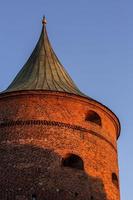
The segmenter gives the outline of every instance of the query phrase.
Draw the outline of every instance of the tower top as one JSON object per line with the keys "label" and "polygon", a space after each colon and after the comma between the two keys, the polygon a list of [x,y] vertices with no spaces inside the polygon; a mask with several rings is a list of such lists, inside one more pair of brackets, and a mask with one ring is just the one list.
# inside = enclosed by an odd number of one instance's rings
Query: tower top
{"label": "tower top", "polygon": [[45,16],[44,16],[42,20],[43,27],[42,28],[41,34],[36,46],[27,62],[26,63],[17,75],[16,77],[10,85],[4,92],[8,92],[26,90],[45,90],[52,91],[65,92],[74,94],[82,96],[85,96],[77,87],[57,57],[50,43],[47,33],[46,26],[45,26],[47,22]]}
{"label": "tower top", "polygon": [[46,17],[44,16],[43,15],[42,24],[44,25],[48,24],[47,23]]}

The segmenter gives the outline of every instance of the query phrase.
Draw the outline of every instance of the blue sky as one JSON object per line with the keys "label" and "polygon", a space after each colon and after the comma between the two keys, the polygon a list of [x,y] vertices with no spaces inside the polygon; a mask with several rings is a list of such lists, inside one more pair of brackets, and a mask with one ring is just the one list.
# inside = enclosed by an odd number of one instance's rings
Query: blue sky
{"label": "blue sky", "polygon": [[56,52],[56,53],[69,73],[80,89],[88,95],[104,104],[114,111],[119,118],[122,126],[122,129],[118,144],[119,154],[120,177],[121,187],[121,200],[132,200],[133,193],[132,188],[133,172],[132,174],[133,162],[133,127],[132,118],[133,108],[132,104],[133,100],[133,55],[133,13],[132,11],[133,5],[132,1],[128,0],[69,0],[65,1],[61,0],[54,1],[50,0],[25,0],[21,1],[15,0],[1,0],[0,3],[0,91],[4,90],[9,84],[28,58],[38,39],[41,29],[41,17],[45,14],[48,22],[47,27],[50,39]]}

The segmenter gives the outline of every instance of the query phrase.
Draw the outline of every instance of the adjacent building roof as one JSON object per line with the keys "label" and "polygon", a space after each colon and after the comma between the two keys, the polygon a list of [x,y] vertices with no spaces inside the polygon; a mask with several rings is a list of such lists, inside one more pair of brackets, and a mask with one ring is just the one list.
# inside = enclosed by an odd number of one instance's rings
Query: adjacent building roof
{"label": "adjacent building roof", "polygon": [[13,81],[10,85],[4,92],[8,92],[24,90],[39,90],[58,91],[65,92],[74,94],[82,96],[85,96],[77,87],[71,78],[62,65],[54,52],[52,47],[49,41],[46,28],[46,20],[47,19],[43,18],[43,25],[41,34],[38,42],[30,57],[26,63]]}

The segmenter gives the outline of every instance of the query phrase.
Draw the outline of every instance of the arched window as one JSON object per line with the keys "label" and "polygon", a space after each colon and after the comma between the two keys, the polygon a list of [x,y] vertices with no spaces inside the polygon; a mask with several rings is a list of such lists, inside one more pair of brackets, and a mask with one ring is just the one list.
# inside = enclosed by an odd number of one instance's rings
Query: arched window
{"label": "arched window", "polygon": [[88,121],[92,122],[101,126],[102,125],[100,116],[95,112],[91,110],[90,110],[87,115],[86,117],[86,121]]}
{"label": "arched window", "polygon": [[77,155],[73,154],[69,154],[66,158],[63,159],[62,164],[64,167],[68,167],[77,169],[82,170],[84,170],[84,164],[82,159]]}
{"label": "arched window", "polygon": [[118,178],[116,174],[117,173],[112,173],[112,180],[113,184],[117,186],[118,187],[119,187]]}
{"label": "arched window", "polygon": [[33,194],[32,196],[32,200],[37,200],[37,198],[36,194]]}

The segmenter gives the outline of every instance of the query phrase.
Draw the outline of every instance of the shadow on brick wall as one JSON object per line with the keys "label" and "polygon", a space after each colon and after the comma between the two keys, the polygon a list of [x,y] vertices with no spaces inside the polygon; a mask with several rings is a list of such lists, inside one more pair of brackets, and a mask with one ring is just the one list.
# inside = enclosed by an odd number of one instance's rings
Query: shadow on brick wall
{"label": "shadow on brick wall", "polygon": [[1,159],[0,168],[0,200],[37,200],[70,200],[107,200],[107,197],[105,193],[104,186],[101,180],[97,178],[87,175],[84,170],[81,170],[62,166],[62,157],[56,153],[52,150],[45,149],[32,145],[17,145],[9,144],[7,145],[1,145],[0,150],[0,161]]}

